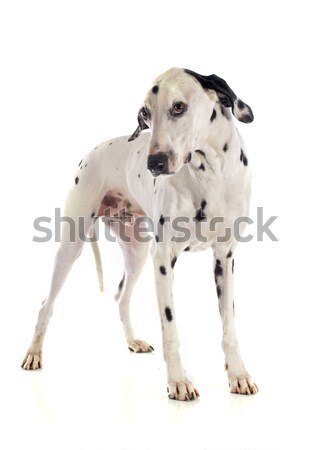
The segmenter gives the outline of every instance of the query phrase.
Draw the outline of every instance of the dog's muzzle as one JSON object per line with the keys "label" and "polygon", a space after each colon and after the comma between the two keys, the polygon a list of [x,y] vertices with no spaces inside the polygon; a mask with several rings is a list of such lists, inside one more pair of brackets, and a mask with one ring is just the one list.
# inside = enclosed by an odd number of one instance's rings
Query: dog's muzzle
{"label": "dog's muzzle", "polygon": [[156,153],[158,154],[148,156],[147,167],[150,171],[154,177],[156,177],[163,174],[169,174],[168,160],[168,156],[167,154],[163,152]]}

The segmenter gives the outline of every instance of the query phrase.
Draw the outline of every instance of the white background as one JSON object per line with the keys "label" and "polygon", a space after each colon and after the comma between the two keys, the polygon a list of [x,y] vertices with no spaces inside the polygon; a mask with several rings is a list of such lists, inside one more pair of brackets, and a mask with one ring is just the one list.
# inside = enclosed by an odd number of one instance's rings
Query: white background
{"label": "white background", "polygon": [[[1,85],[0,107],[1,171],[1,252],[2,272],[0,314],[1,359],[0,407],[1,421],[0,444],[2,448],[81,449],[260,449],[311,448],[310,422],[311,388],[311,293],[308,282],[311,277],[311,75],[311,26],[308,2],[192,1],[113,1],[12,1],[0,5]],[[86,247],[57,301],[44,348],[44,371],[26,374],[19,366],[31,339],[39,307],[47,291],[56,243],[38,244],[33,242],[33,220],[38,216],[53,216],[54,208],[61,207],[73,173],[82,156],[103,140],[135,131],[137,111],[153,79],[172,66],[186,67],[203,74],[215,73],[224,78],[238,95],[253,108],[255,120],[251,125],[238,124],[247,145],[249,161],[253,172],[252,219],[258,206],[264,207],[264,217],[279,216],[272,228],[279,240],[241,244],[236,253],[235,301],[238,332],[245,363],[261,390],[254,398],[229,395],[220,344],[221,331],[212,272],[211,252],[182,255],[176,267],[174,292],[184,363],[201,395],[199,402],[183,403],[169,401],[166,396],[166,381],[150,260],[134,293],[133,318],[139,336],[156,347],[153,355],[130,355],[125,344],[113,296],[123,271],[121,256],[116,246],[101,241],[104,270],[105,295],[99,295],[91,249]]]}

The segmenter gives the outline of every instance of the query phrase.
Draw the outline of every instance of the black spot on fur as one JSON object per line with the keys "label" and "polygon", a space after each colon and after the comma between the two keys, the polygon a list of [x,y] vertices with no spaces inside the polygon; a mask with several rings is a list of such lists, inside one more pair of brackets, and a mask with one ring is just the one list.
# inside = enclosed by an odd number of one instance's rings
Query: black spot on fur
{"label": "black spot on fur", "polygon": [[177,259],[176,255],[172,260],[171,262],[171,266],[173,269],[175,265],[177,260]]}
{"label": "black spot on fur", "polygon": [[185,248],[184,251],[187,251],[185,252],[190,251],[190,247],[189,246]]}
{"label": "black spot on fur", "polygon": [[192,157],[192,155],[190,151],[185,160],[185,163],[189,163],[191,161]]}
{"label": "black spot on fur", "polygon": [[110,142],[109,145],[110,147],[112,144],[112,142]]}
{"label": "black spot on fur", "polygon": [[213,109],[212,116],[211,114],[210,121],[211,123],[216,119],[217,113],[215,109]]}
{"label": "black spot on fur", "polygon": [[159,238],[158,235],[155,235],[155,240],[157,244],[159,242]]}
{"label": "black spot on fur", "polygon": [[118,288],[119,292],[123,287],[125,279],[125,274],[124,274],[119,284]]}
{"label": "black spot on fur", "polygon": [[244,109],[245,105],[243,101],[239,99],[237,102],[237,105],[240,110]]}
{"label": "black spot on fur", "polygon": [[198,168],[200,170],[205,171],[205,167],[203,163],[202,162]]}
{"label": "black spot on fur", "polygon": [[215,278],[216,281],[218,276],[222,277],[223,275],[223,269],[221,265],[221,261],[218,259],[217,258],[214,272]]}
{"label": "black spot on fur", "polygon": [[165,266],[161,265],[163,266],[160,266],[160,271],[162,275],[166,275],[167,273]]}
{"label": "black spot on fur", "polygon": [[78,166],[79,167],[80,167],[83,161],[84,160],[81,160]]}
{"label": "black spot on fur", "polygon": [[154,178],[153,183],[155,187],[156,179],[157,178]]}
{"label": "black spot on fur", "polygon": [[216,290],[217,288],[217,294],[218,298],[220,298],[222,294],[222,291],[220,286],[218,284]]}
{"label": "black spot on fur", "polygon": [[203,212],[201,208],[196,211],[195,220],[198,222],[205,220],[206,216]]}
{"label": "black spot on fur", "polygon": [[168,321],[171,322],[173,318],[171,309],[168,307],[166,307],[165,310],[165,314]]}
{"label": "black spot on fur", "polygon": [[142,175],[138,174],[138,178],[142,177],[140,176]]}
{"label": "black spot on fur", "polygon": [[227,258],[231,258],[232,256],[232,251],[230,250],[227,255]]}
{"label": "black spot on fur", "polygon": [[154,85],[156,86],[153,86],[152,91],[153,94],[157,95],[157,94],[159,90],[159,86],[158,85]]}
{"label": "black spot on fur", "polygon": [[196,152],[202,156],[205,157],[206,156],[204,152],[202,150],[198,149],[194,151]]}
{"label": "black spot on fur", "polygon": [[234,273],[234,258],[232,261],[232,273]]}
{"label": "black spot on fur", "polygon": [[195,217],[195,221],[200,222],[205,220],[206,218],[206,216],[201,208],[197,210],[196,213]]}
{"label": "black spot on fur", "polygon": [[223,147],[223,151],[226,152],[228,149],[228,145],[226,142]]}
{"label": "black spot on fur", "polygon": [[161,215],[159,221],[162,226],[165,222],[165,220],[163,216],[164,215]]}
{"label": "black spot on fur", "polygon": [[248,160],[244,153],[242,149],[241,148],[240,161],[242,161],[245,166],[249,165],[248,164]]}
{"label": "black spot on fur", "polygon": [[206,219],[206,216],[204,212],[203,211],[207,203],[204,199],[201,204],[201,208],[196,211],[195,219],[197,222],[202,221]]}
{"label": "black spot on fur", "polygon": [[75,184],[78,185],[79,181],[79,177],[77,176],[75,179]]}
{"label": "black spot on fur", "polygon": [[91,218],[94,218],[95,217],[95,213],[94,211],[91,215]]}

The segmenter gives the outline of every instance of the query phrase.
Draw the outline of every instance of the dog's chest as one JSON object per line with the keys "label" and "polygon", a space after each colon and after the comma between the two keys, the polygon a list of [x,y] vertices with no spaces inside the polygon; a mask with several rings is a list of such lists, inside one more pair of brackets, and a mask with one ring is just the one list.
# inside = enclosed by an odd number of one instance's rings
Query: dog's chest
{"label": "dog's chest", "polygon": [[229,236],[229,229],[233,238],[233,230],[238,219],[248,214],[250,194],[249,171],[238,170],[236,174],[216,169],[208,176],[200,178],[201,174],[191,171],[186,167],[171,180],[161,178],[155,182],[156,190],[154,201],[153,216],[156,223],[158,217],[168,217],[168,223],[167,228],[168,232],[177,238],[189,235],[193,250],[195,247],[203,249],[208,247],[221,238]]}

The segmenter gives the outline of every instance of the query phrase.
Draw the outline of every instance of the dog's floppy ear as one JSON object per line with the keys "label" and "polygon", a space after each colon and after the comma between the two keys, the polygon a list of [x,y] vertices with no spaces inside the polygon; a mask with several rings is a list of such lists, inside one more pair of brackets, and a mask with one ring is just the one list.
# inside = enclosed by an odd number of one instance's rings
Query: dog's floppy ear
{"label": "dog's floppy ear", "polygon": [[135,140],[141,133],[144,129],[148,129],[149,128],[148,126],[143,119],[141,115],[141,109],[140,109],[137,117],[138,123],[138,127],[128,140],[129,142]]}
{"label": "dog's floppy ear", "polygon": [[215,90],[222,105],[226,107],[231,107],[234,116],[240,121],[246,123],[252,122],[254,118],[253,113],[250,107],[240,99],[236,95],[233,91],[223,79],[215,75],[204,76],[185,68],[185,72],[192,76],[201,84],[204,89],[211,89]]}

